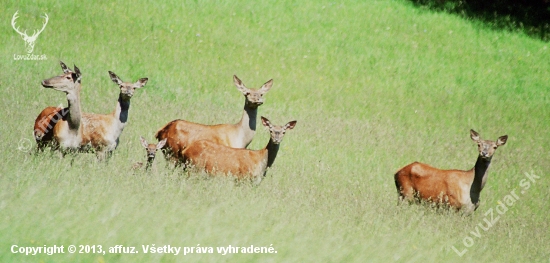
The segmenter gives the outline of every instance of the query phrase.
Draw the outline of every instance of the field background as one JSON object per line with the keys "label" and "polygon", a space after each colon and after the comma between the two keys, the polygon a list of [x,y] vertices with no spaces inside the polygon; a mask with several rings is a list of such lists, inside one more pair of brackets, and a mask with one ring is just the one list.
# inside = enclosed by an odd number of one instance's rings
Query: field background
{"label": "field background", "polygon": [[[436,262],[550,262],[549,103],[550,44],[515,32],[492,30],[480,23],[414,6],[406,0],[370,1],[211,1],[72,2],[74,1],[3,1],[0,13],[0,159],[0,262]],[[140,135],[151,141],[156,130],[171,120],[179,118],[209,124],[239,121],[244,99],[232,83],[234,73],[250,88],[257,88],[272,77],[275,83],[258,112],[278,125],[297,119],[297,127],[286,135],[275,164],[259,187],[235,186],[231,180],[184,174],[166,168],[160,153],[152,174],[130,171],[132,163],[145,160],[145,152],[138,142]],[[65,94],[43,88],[39,81],[61,73],[58,60],[79,67],[83,73],[82,108],[84,112],[107,113],[113,111],[119,89],[110,81],[107,70],[115,71],[125,82],[148,76],[150,82],[133,97],[129,122],[121,137],[121,143],[109,163],[96,163],[93,153],[62,159],[50,154],[30,155],[27,150],[34,145],[32,130],[35,117],[46,106],[66,105]],[[469,139],[469,129],[476,129],[484,139],[496,140],[500,135],[510,135],[507,144],[496,151],[478,210],[470,218],[420,206],[396,206],[397,195],[392,175],[401,167],[416,160],[442,168],[470,169],[477,158],[476,144]],[[9,252],[12,244],[23,246],[97,244],[106,249],[117,244],[138,247],[139,254],[77,254],[26,256]],[[273,246],[277,254],[203,254],[141,254],[141,245],[186,247]],[[518,187],[526,172],[541,176],[500,219],[478,239],[470,233],[503,198]],[[19,10],[18,26],[31,30],[41,26],[44,11],[51,17],[46,28],[38,38],[33,54],[47,54],[47,61],[15,61],[12,54],[26,54],[23,42],[10,26],[10,19]],[[268,132],[261,126],[250,148],[258,149],[266,145]],[[463,239],[471,236],[475,242],[461,258],[451,248],[464,249]]]}

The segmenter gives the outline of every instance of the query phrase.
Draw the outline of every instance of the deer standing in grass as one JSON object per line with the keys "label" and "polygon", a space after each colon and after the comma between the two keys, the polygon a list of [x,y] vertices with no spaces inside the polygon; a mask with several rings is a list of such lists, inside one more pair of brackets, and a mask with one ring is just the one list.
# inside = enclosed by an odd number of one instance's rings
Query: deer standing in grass
{"label": "deer standing in grass", "polygon": [[237,76],[234,76],[234,83],[239,91],[245,96],[245,103],[243,113],[240,121],[236,124],[205,125],[178,119],[170,122],[158,130],[155,136],[159,141],[167,139],[166,146],[162,149],[166,159],[174,164],[185,163],[184,157],[180,153],[187,148],[190,143],[199,140],[209,140],[216,143],[234,148],[245,148],[249,145],[253,138],[256,130],[257,108],[265,102],[263,96],[272,88],[273,80],[269,80],[259,89],[248,89]]}
{"label": "deer standing in grass", "polygon": [[185,149],[181,153],[187,161],[186,165],[189,165],[199,170],[212,174],[232,175],[240,179],[249,179],[258,185],[265,175],[267,168],[272,166],[277,155],[280,144],[286,131],[294,128],[297,121],[292,121],[283,126],[272,125],[267,118],[261,117],[262,124],[270,130],[270,140],[266,147],[260,150],[253,150],[232,148],[228,146],[218,144],[212,141],[206,140],[201,140],[193,142]]}
{"label": "deer standing in grass", "polygon": [[[114,112],[106,115],[87,113],[81,113],[80,102],[80,70],[75,65],[75,72],[73,72],[61,61],[61,66],[64,71],[63,75],[51,78],[42,82],[43,87],[53,88],[67,93],[69,107],[64,109],[53,107],[47,107],[41,112],[35,122],[34,136],[37,142],[38,150],[41,150],[48,145],[51,141],[54,145],[53,149],[57,149],[56,144],[63,148],[69,148],[82,152],[86,152],[91,148],[95,150],[97,157],[101,160],[109,156],[118,144],[120,136],[128,120],[128,113],[130,105],[130,100],[134,93],[135,89],[143,87],[149,79],[145,78],[140,79],[135,83],[124,82],[114,73],[109,71],[112,81],[119,85],[120,90],[119,97]],[[78,82],[72,86],[74,75],[78,75]]]}
{"label": "deer standing in grass", "polygon": [[91,146],[95,151],[99,160],[101,160],[111,155],[118,145],[120,136],[128,121],[128,117],[130,105],[130,101],[133,96],[136,89],[144,87],[149,79],[147,78],[140,78],[136,83],[124,82],[114,73],[109,70],[110,79],[119,86],[120,90],[119,96],[114,111],[110,114],[105,115],[101,114],[84,113],[82,116],[82,120],[84,125],[85,135],[83,138],[83,146]]}
{"label": "deer standing in grass", "polygon": [[488,169],[493,155],[498,147],[506,143],[508,136],[506,135],[499,137],[497,141],[481,140],[478,133],[473,130],[470,130],[471,139],[478,144],[478,150],[479,154],[474,167],[468,171],[456,170],[443,170],[432,167],[426,164],[415,162],[408,165],[399,170],[394,176],[396,186],[399,196],[399,203],[405,200],[412,201],[424,200],[434,202],[439,205],[445,204],[458,210],[462,210],[465,214],[469,214],[476,210],[479,205],[479,199],[480,193],[484,187],[488,176]]}
{"label": "deer standing in grass", "polygon": [[78,67],[74,66],[74,71],[70,70],[63,62],[59,62],[64,73],[62,75],[43,80],[41,85],[46,88],[51,88],[55,90],[64,92],[67,95],[68,107],[64,108],[50,107],[45,108],[39,115],[35,122],[35,128],[34,133],[38,146],[38,150],[43,149],[51,140],[55,143],[51,146],[55,149],[61,148],[62,153],[69,151],[73,151],[79,149],[81,145],[83,137],[83,131],[81,119],[80,97],[81,87],[81,73]]}
{"label": "deer standing in grass", "polygon": [[[144,138],[140,136],[140,141],[142,146],[146,149],[147,155],[147,162],[145,166],[145,170],[149,170],[152,166],[153,165],[157,150],[162,148],[165,144],[166,143],[166,139],[160,141],[156,144],[149,144]],[[142,162],[137,162],[139,163],[134,164],[133,169],[138,169],[144,166]]]}

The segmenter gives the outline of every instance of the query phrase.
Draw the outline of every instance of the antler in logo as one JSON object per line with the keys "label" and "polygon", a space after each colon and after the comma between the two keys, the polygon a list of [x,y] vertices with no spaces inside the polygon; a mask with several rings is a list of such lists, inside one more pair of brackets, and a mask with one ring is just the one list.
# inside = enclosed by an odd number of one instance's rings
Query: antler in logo
{"label": "antler in logo", "polygon": [[47,14],[44,14],[44,16],[42,16],[45,20],[42,29],[38,30],[39,31],[34,30],[32,36],[28,36],[26,33],[26,29],[24,32],[19,31],[19,28],[15,26],[15,21],[18,17],[18,12],[17,10],[15,14],[14,14],[11,22],[12,26],[17,33],[21,35],[21,36],[25,42],[26,49],[28,53],[32,53],[32,52],[34,48],[35,42],[38,36],[45,28],[48,22],[49,18]]}

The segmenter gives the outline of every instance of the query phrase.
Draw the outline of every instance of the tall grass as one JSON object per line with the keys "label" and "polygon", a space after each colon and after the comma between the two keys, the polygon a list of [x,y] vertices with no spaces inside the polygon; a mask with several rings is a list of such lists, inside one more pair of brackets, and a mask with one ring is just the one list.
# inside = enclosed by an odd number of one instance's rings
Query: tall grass
{"label": "tall grass", "polygon": [[[492,30],[451,15],[417,9],[407,1],[309,1],[153,2],[143,1],[136,3],[51,1],[31,3],[5,2],[0,25],[0,104],[5,113],[0,115],[0,155],[4,162],[0,169],[0,262],[40,261],[51,262],[201,262],[242,261],[283,262],[372,262],[405,261],[546,262],[550,259],[549,228],[548,138],[549,98],[548,91],[549,45],[520,34]],[[249,87],[257,88],[272,77],[275,83],[258,112],[278,124],[297,119],[297,127],[286,135],[277,159],[260,186],[235,185],[232,181],[166,169],[166,161],[158,155],[153,173],[129,170],[133,163],[146,158],[138,139],[140,135],[151,141],[157,128],[177,118],[208,124],[239,121],[244,99],[232,84],[234,73]],[[61,73],[57,60],[77,65],[83,73],[82,107],[85,112],[106,113],[113,111],[119,90],[108,77],[107,70],[115,71],[125,82],[148,76],[148,86],[136,91],[130,110],[130,119],[111,161],[99,164],[92,153],[61,159],[55,154],[27,154],[34,120],[42,108],[66,103],[64,94],[40,87],[41,80]],[[393,174],[401,167],[416,160],[442,168],[470,169],[475,163],[476,149],[467,132],[473,127],[483,138],[494,140],[504,134],[510,135],[507,144],[496,152],[479,208],[470,218],[421,206],[398,206]],[[139,254],[75,254],[26,256],[9,252],[12,244],[23,246],[101,244],[104,250],[119,244],[138,247]],[[141,253],[141,245],[188,247],[274,246],[277,254],[198,254],[178,255]],[[12,54],[24,54],[24,44],[8,22],[17,9],[21,28],[41,25],[40,14],[45,12],[51,17],[46,29],[38,38],[34,53],[48,55],[46,61],[15,61]],[[488,211],[519,185],[527,172],[541,176],[489,230],[481,232],[481,238],[471,236]],[[250,148],[259,149],[268,142],[268,132],[260,128]],[[474,243],[461,258],[452,248],[464,249],[463,239],[473,237]]]}

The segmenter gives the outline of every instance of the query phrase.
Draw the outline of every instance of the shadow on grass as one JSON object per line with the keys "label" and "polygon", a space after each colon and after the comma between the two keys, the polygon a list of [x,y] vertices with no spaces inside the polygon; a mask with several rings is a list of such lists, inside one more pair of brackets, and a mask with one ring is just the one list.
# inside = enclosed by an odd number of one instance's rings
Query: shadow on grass
{"label": "shadow on grass", "polygon": [[480,21],[492,28],[502,30],[506,30],[523,32],[531,37],[540,39],[546,41],[550,41],[550,0],[448,0],[409,0],[418,7],[460,15],[464,18]]}

